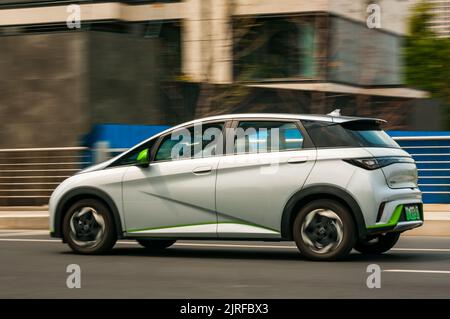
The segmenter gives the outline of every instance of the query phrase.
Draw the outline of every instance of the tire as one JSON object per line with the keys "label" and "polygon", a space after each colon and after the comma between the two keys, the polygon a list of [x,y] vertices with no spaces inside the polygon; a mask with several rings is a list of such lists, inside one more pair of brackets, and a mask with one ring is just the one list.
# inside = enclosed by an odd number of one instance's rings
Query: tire
{"label": "tire", "polygon": [[310,260],[327,261],[340,259],[348,255],[354,245],[356,238],[356,228],[351,213],[348,208],[336,201],[327,199],[316,200],[307,204],[301,208],[294,221],[293,228],[293,236],[300,253]]}
{"label": "tire", "polygon": [[173,240],[153,239],[137,239],[137,241],[140,245],[149,250],[155,250],[155,251],[159,250],[163,250],[173,245],[176,241],[177,240]]}
{"label": "tire", "polygon": [[400,232],[394,232],[392,233],[388,233],[375,236],[368,239],[360,240],[357,241],[354,247],[354,249],[363,254],[381,254],[389,250],[394,247],[398,240],[400,236]]}
{"label": "tire", "polygon": [[100,201],[93,199],[84,199],[78,201],[70,207],[63,220],[63,235],[65,240],[73,251],[80,254],[100,254],[105,253],[112,249],[117,239],[115,228],[111,213],[108,207]]}

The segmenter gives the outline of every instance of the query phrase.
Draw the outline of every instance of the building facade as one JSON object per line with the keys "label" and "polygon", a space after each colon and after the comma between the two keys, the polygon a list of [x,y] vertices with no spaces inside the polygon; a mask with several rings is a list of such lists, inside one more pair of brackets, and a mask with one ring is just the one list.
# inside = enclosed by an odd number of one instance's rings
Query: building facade
{"label": "building facade", "polygon": [[[345,115],[375,116],[387,119],[393,129],[411,128],[414,104],[427,96],[426,92],[405,87],[402,74],[402,43],[406,30],[406,19],[415,0],[352,1],[348,0],[269,0],[103,1],[49,1],[5,0],[0,5],[0,140],[0,147],[69,146],[76,145],[95,123],[174,124],[200,116],[237,112],[270,112],[325,113],[339,107]],[[366,21],[373,18],[379,12],[378,28],[369,28]],[[77,11],[81,19],[78,27],[74,23]],[[438,123],[430,123],[433,127],[440,128]]]}

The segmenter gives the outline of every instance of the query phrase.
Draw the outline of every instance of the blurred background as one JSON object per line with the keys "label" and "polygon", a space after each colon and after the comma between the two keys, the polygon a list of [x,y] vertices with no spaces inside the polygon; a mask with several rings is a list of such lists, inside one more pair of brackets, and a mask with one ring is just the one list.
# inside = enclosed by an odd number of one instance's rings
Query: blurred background
{"label": "blurred background", "polygon": [[[0,0],[0,205],[45,204],[52,190],[63,179],[85,166],[113,155],[169,126],[196,118],[219,114],[248,112],[327,113],[339,107],[341,114],[384,118],[388,121],[387,127],[421,163],[424,189],[441,201],[450,202],[450,133],[444,132],[450,128],[450,0],[277,0],[253,0],[61,1]],[[68,28],[67,21],[73,21],[69,4],[78,4],[80,9],[80,27]],[[369,28],[369,22],[379,22],[376,28]]]}

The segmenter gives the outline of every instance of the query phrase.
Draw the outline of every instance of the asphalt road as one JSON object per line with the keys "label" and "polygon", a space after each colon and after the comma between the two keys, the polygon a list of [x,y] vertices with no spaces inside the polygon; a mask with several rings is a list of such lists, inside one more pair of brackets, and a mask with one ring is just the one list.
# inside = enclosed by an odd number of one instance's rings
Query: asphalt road
{"label": "asphalt road", "polygon": [[[66,245],[38,231],[0,231],[0,298],[450,298],[450,237],[403,237],[392,252],[379,256],[364,256],[354,252],[343,262],[307,262],[297,251],[292,243],[183,241],[161,253],[150,253],[133,242],[120,241],[109,255],[101,256],[82,256],[73,254]],[[66,285],[67,274],[66,267],[70,264],[78,264],[81,268],[81,289],[69,289]],[[381,268],[381,288],[369,289],[366,284],[368,264],[378,264]]]}

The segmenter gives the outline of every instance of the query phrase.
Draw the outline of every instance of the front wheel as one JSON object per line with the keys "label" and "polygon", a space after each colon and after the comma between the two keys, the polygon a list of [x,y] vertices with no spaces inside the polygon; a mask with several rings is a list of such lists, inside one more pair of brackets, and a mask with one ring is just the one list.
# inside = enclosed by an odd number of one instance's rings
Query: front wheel
{"label": "front wheel", "polygon": [[172,240],[154,239],[137,239],[137,241],[140,245],[149,250],[162,250],[171,246],[176,242],[176,240]]}
{"label": "front wheel", "polygon": [[382,234],[369,238],[357,241],[354,247],[354,249],[363,254],[381,254],[391,249],[397,242],[400,236],[399,232],[390,233]]}
{"label": "front wheel", "polygon": [[68,212],[65,214],[63,222],[63,235],[65,240],[74,252],[84,254],[99,254],[109,251],[114,245],[117,239],[114,224],[108,207],[101,202],[94,199],[85,199],[77,202],[69,208]]}
{"label": "front wheel", "polygon": [[295,219],[293,227],[293,236],[300,253],[309,259],[316,260],[335,260],[346,256],[351,250],[355,241],[355,226],[350,211],[344,206],[337,201],[326,199],[310,202],[301,209]]}

